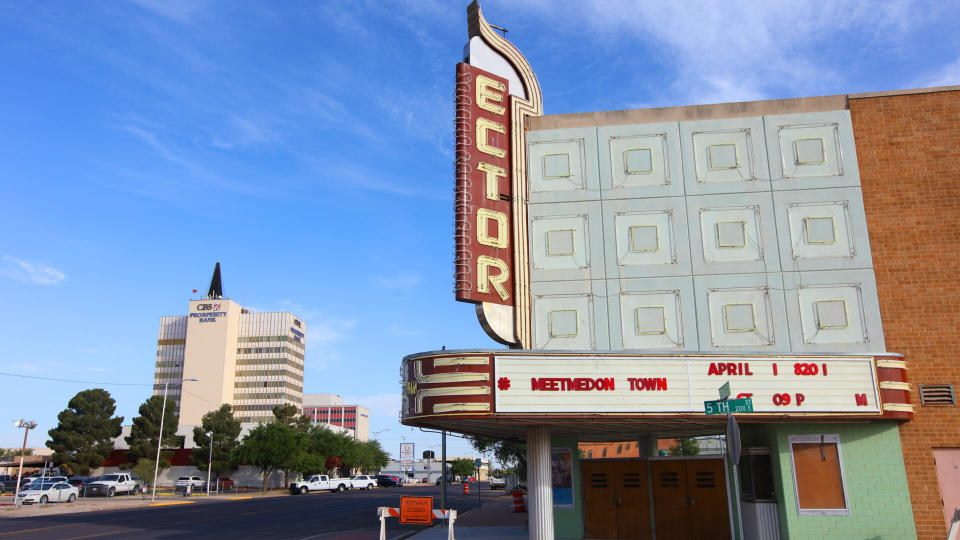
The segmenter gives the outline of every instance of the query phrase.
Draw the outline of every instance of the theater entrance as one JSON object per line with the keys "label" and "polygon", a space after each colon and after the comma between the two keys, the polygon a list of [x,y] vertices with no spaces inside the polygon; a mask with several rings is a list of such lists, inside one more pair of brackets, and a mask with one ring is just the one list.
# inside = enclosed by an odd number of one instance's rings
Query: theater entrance
{"label": "theater entrance", "polygon": [[592,538],[644,539],[656,538],[689,540],[730,538],[730,527],[726,479],[723,459],[711,458],[654,458],[654,459],[582,461],[584,488],[584,515],[585,537]]}

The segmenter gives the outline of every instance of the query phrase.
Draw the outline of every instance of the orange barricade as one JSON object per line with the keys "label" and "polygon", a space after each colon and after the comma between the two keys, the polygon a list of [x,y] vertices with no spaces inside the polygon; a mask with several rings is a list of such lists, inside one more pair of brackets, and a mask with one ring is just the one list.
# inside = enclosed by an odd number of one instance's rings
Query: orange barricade
{"label": "orange barricade", "polygon": [[512,492],[513,500],[513,512],[518,513],[527,512],[525,505],[523,495],[521,491],[517,489]]}

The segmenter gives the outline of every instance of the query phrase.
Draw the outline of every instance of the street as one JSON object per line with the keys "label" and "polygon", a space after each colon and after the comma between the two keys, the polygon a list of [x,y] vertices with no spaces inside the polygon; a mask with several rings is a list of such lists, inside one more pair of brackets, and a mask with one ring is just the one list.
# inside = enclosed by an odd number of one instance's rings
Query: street
{"label": "street", "polygon": [[[190,502],[182,504],[67,514],[44,515],[44,508],[37,515],[34,507],[26,507],[18,511],[30,515],[12,519],[5,509],[0,520],[0,538],[41,539],[54,537],[75,539],[128,537],[141,539],[168,538],[190,536],[244,538],[285,538],[362,539],[378,537],[379,523],[376,512],[378,506],[398,507],[402,495],[431,496],[435,498],[434,507],[439,509],[440,487],[377,488],[372,491],[326,492],[295,496],[257,497],[246,499],[213,498],[208,500],[202,497],[167,499],[163,502]],[[477,484],[471,484],[471,495],[463,495],[461,485],[448,485],[449,506],[461,513],[478,505]],[[428,527],[424,526],[399,525],[397,518],[387,518],[387,538],[398,539]],[[485,501],[504,495],[502,490],[490,491],[483,482],[480,496]]]}

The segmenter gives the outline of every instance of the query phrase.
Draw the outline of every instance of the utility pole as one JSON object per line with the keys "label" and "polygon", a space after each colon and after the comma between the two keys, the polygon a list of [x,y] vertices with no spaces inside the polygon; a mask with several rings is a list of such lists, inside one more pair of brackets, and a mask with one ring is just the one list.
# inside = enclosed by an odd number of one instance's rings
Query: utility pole
{"label": "utility pole", "polygon": [[447,480],[446,476],[447,472],[446,441],[446,430],[441,431],[442,436],[441,477],[441,509],[446,510],[447,508],[446,504],[447,496]]}
{"label": "utility pole", "polygon": [[22,419],[14,422],[15,427],[25,429],[24,439],[20,459],[19,469],[17,479],[17,485],[15,489],[14,500],[14,504],[16,505],[22,479],[22,472],[26,446],[29,430],[37,427],[37,422],[33,421],[26,421]]}

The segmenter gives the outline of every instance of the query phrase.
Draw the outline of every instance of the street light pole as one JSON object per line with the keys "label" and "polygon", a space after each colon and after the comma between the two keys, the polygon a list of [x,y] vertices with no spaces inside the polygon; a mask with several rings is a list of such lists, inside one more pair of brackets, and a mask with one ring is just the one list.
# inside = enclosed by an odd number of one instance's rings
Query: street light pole
{"label": "street light pole", "polygon": [[213,435],[212,429],[211,432],[207,433],[209,439],[208,440],[210,448],[209,449],[208,466],[207,489],[207,496],[210,497],[210,483],[211,479],[212,457]]}
{"label": "street light pole", "polygon": [[[163,428],[165,412],[165,406],[167,398],[168,386],[169,382],[165,382],[164,384],[163,405],[162,406],[160,423],[154,474],[153,480],[151,502],[155,501],[157,479],[162,439]],[[199,380],[196,378],[181,379],[181,389],[182,387],[182,382]]]}
{"label": "street light pole", "polygon": [[14,506],[17,503],[19,491],[22,479],[22,471],[28,434],[30,429],[36,428],[37,424],[35,421],[26,421],[22,419],[14,422],[15,427],[25,429],[24,441],[23,444],[20,459],[19,469],[17,479],[17,483],[14,496]]}

